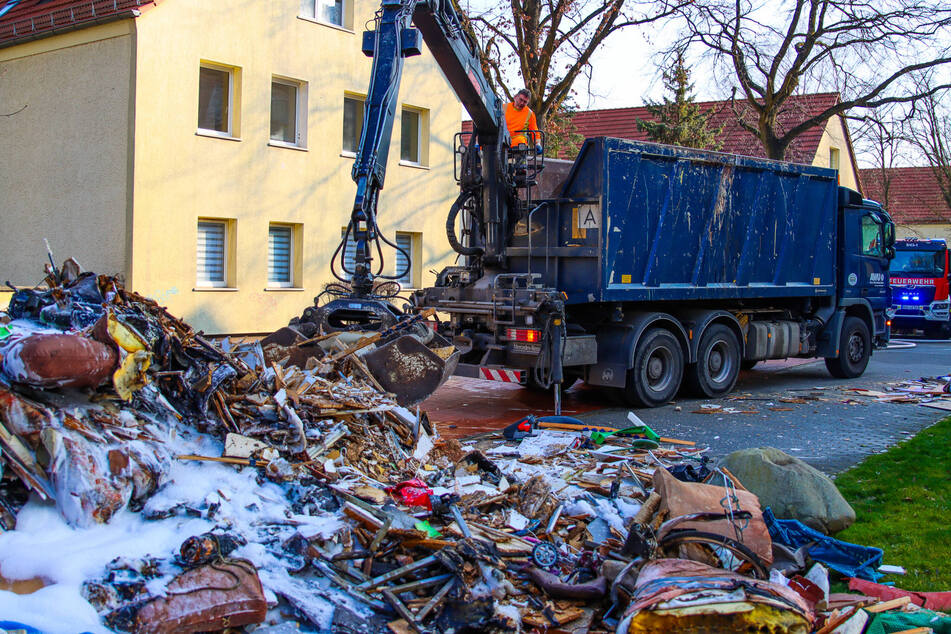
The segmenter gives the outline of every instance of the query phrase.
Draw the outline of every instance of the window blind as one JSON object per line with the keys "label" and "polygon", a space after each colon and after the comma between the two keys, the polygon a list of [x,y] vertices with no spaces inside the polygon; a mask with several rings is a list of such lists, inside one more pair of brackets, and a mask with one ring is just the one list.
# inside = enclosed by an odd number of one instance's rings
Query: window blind
{"label": "window blind", "polygon": [[291,266],[292,254],[292,228],[287,226],[273,226],[269,226],[268,252],[268,282],[275,284],[285,284],[289,285],[292,281]]}
{"label": "window blind", "polygon": [[199,221],[198,226],[197,265],[197,279],[199,283],[224,285],[225,281],[225,257],[226,249],[225,224],[220,222],[211,222]]}

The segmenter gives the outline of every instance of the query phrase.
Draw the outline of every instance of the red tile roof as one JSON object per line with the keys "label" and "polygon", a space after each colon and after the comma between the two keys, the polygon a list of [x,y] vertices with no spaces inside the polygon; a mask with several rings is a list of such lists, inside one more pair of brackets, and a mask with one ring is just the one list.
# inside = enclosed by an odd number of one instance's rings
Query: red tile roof
{"label": "red tile roof", "polygon": [[[951,223],[951,210],[942,195],[936,176],[930,167],[887,168],[884,177],[880,169],[861,169],[860,173],[866,197],[878,201],[889,211],[895,222],[903,224],[920,224]],[[887,199],[884,193],[883,181],[887,178],[889,185]]]}
{"label": "red tile roof", "polygon": [[[637,118],[650,120],[654,118],[644,106],[576,112],[573,122],[578,132],[585,137],[605,136],[645,141],[650,140],[647,134],[637,129]],[[724,126],[718,138],[722,143],[720,151],[730,153],[765,158],[765,153],[758,139],[740,126],[738,117],[734,114],[729,101],[695,102],[704,113],[712,113],[709,125],[714,129]],[[836,93],[820,93],[790,97],[778,117],[778,127],[781,132],[788,130],[805,120],[820,113],[838,102],[840,96]],[[825,127],[815,127],[795,138],[786,152],[786,161],[812,165]],[[755,120],[752,110],[743,103],[737,103],[742,118],[755,125]],[[472,129],[470,121],[463,121],[463,132],[468,132]],[[573,158],[568,155],[561,158]]]}
{"label": "red tile roof", "polygon": [[0,12],[5,7],[14,4],[4,15],[0,16],[0,47],[12,45],[22,41],[53,34],[66,30],[87,26],[104,21],[128,16],[130,11],[143,8],[154,4],[155,0],[18,0],[0,0]]}
{"label": "red tile roof", "polygon": [[[734,113],[729,101],[696,102],[702,112],[711,114],[708,127],[715,129],[724,126],[718,138],[722,143],[720,151],[728,153],[765,158],[765,153],[758,139],[739,125],[740,118],[756,126],[754,112],[742,102],[738,102],[739,117]],[[586,137],[608,136],[645,141],[649,140],[647,134],[637,129],[636,119],[654,120],[647,108],[642,106],[577,112],[572,120],[579,133]],[[820,93],[807,95],[791,96],[778,116],[778,129],[781,134],[839,102],[838,93]],[[786,161],[812,164],[825,127],[814,127],[793,140],[786,152]]]}

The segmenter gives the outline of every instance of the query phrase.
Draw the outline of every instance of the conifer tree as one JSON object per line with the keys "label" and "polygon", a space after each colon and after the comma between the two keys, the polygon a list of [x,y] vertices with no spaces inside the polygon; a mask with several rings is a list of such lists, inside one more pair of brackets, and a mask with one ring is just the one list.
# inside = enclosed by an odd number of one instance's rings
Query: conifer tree
{"label": "conifer tree", "polygon": [[693,86],[689,80],[690,72],[685,63],[682,52],[677,52],[672,67],[663,73],[663,81],[667,92],[671,94],[672,98],[665,96],[662,103],[648,102],[647,109],[653,119],[637,119],[637,128],[645,132],[651,140],[662,143],[696,148],[718,150],[722,143],[717,137],[722,130],[722,126],[716,129],[709,128],[710,113],[703,113],[698,105],[694,103]]}

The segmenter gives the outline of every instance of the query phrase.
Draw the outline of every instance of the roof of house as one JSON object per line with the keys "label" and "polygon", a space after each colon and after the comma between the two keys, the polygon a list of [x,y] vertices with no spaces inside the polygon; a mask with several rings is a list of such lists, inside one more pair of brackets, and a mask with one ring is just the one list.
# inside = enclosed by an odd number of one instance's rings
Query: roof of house
{"label": "roof of house", "polygon": [[[737,102],[740,118],[736,115],[729,101],[710,101],[706,102],[695,102],[702,112],[710,115],[708,127],[712,129],[723,128],[717,137],[721,142],[720,152],[765,158],[765,152],[759,140],[739,124],[741,118],[755,126],[755,116],[751,108],[743,102]],[[586,137],[609,136],[637,140],[650,140],[647,134],[637,129],[637,119],[654,120],[646,106],[576,112],[572,121],[579,133]],[[792,96],[785,103],[778,116],[777,127],[781,134],[836,104],[840,98],[836,92]],[[812,164],[824,130],[823,125],[810,129],[793,140],[786,152],[786,161]]]}
{"label": "roof of house", "polygon": [[[574,114],[572,121],[578,132],[585,137],[605,136],[644,141],[650,141],[648,135],[637,128],[637,119],[654,120],[646,106],[598,110],[579,111]],[[713,129],[723,127],[717,138],[722,142],[718,151],[762,158],[766,157],[762,144],[756,137],[742,127],[729,101],[695,102],[704,113],[711,113],[709,127]],[[839,101],[839,93],[817,93],[805,95],[794,95],[788,99],[778,117],[778,128],[780,132],[791,129],[805,120],[819,114]],[[798,163],[813,164],[825,127],[817,126],[808,130],[793,140],[787,150],[785,160]],[[755,125],[755,114],[744,102],[738,102],[737,106],[743,119]],[[471,121],[463,121],[463,132],[470,132],[472,127]],[[561,158],[573,158],[565,155]]]}
{"label": "roof of house", "polygon": [[154,4],[156,0],[0,0],[0,47],[8,46],[29,40],[116,19],[135,16],[134,11]]}
{"label": "roof of house", "polygon": [[[865,196],[881,203],[889,212],[895,222],[903,224],[916,224],[951,223],[951,210],[942,195],[936,176],[930,167],[887,168],[884,173],[879,169],[864,169],[860,170]],[[886,197],[884,185],[887,180],[888,192]]]}

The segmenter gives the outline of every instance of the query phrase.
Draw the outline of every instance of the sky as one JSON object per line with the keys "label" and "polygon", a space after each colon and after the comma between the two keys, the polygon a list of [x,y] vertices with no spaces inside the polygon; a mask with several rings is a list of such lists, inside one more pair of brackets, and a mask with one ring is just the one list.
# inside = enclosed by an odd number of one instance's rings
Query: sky
{"label": "sky", "polygon": [[[663,86],[660,79],[661,73],[651,55],[666,42],[662,34],[651,34],[655,42],[649,43],[645,38],[645,34],[634,27],[616,32],[607,38],[592,57],[592,73],[591,80],[581,76],[574,84],[576,105],[583,110],[629,107],[643,105],[645,100],[658,101],[663,97]],[[692,77],[695,98],[699,101],[717,99],[722,96],[714,93],[713,82],[705,82],[702,78]],[[462,9],[475,13],[486,5],[495,4],[497,0],[461,0]]]}

